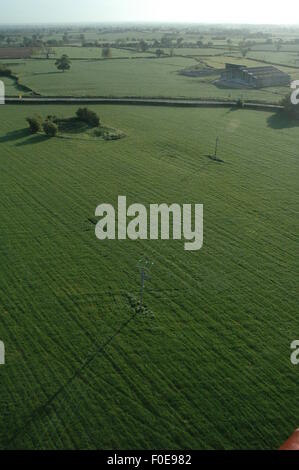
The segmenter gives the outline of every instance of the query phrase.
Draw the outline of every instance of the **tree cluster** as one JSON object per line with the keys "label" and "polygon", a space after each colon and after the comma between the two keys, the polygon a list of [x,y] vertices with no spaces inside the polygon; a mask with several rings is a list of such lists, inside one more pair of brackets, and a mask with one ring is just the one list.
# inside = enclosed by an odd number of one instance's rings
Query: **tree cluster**
{"label": "tree cluster", "polygon": [[56,122],[53,122],[57,119],[53,116],[48,116],[44,122],[41,116],[35,116],[33,117],[27,117],[26,121],[28,122],[29,127],[31,134],[35,134],[39,133],[43,131],[46,135],[50,137],[54,137],[57,135],[58,131],[58,126]]}
{"label": "tree cluster", "polygon": [[79,108],[76,113],[77,119],[83,122],[84,122],[93,127],[98,127],[100,124],[100,119],[98,115],[93,111],[92,111],[87,108]]}

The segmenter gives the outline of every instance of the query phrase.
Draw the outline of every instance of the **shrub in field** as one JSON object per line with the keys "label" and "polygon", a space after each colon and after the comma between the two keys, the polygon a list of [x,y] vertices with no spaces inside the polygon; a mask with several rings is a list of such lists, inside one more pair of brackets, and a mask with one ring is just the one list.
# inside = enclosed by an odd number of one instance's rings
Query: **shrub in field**
{"label": "shrub in field", "polygon": [[236,102],[236,106],[239,108],[244,108],[244,102],[240,97]]}
{"label": "shrub in field", "polygon": [[27,123],[28,122],[30,130],[32,134],[35,134],[42,131],[42,121],[41,117],[37,116],[35,117],[30,117],[26,118]]}
{"label": "shrub in field", "polygon": [[58,127],[55,123],[50,120],[49,121],[45,121],[43,124],[43,129],[46,135],[50,137],[54,137],[57,135],[58,131]]}
{"label": "shrub in field", "polygon": [[156,51],[156,55],[159,59],[163,54],[164,56],[164,51],[161,49],[157,49]]}
{"label": "shrub in field", "polygon": [[3,65],[0,65],[0,76],[5,77],[10,77],[12,76],[12,72],[11,69],[10,69]]}
{"label": "shrub in field", "polygon": [[57,116],[53,115],[48,115],[46,119],[46,121],[50,121],[55,123],[56,125],[58,121],[58,120]]}
{"label": "shrub in field", "polygon": [[280,105],[284,106],[283,113],[288,119],[299,121],[299,104],[293,104],[291,100],[291,96],[289,95],[288,95],[281,101]]}
{"label": "shrub in field", "polygon": [[78,119],[88,124],[93,127],[98,127],[100,124],[100,119],[98,115],[94,112],[90,110],[87,108],[79,108],[76,113]]}
{"label": "shrub in field", "polygon": [[149,49],[149,45],[145,40],[141,40],[139,43],[138,48],[139,51],[144,52],[148,50]]}
{"label": "shrub in field", "polygon": [[247,48],[241,47],[240,50],[242,57],[245,58],[248,53],[250,50],[251,49]]}
{"label": "shrub in field", "polygon": [[100,127],[96,128],[93,132],[93,136],[96,137],[104,137],[105,133],[105,132],[104,128]]}
{"label": "shrub in field", "polygon": [[103,135],[104,140],[107,141],[118,140],[124,137],[124,133],[123,133],[119,131],[115,130],[116,131],[105,131]]}
{"label": "shrub in field", "polygon": [[102,52],[102,57],[106,59],[111,58],[112,58],[112,51],[110,47],[103,47]]}

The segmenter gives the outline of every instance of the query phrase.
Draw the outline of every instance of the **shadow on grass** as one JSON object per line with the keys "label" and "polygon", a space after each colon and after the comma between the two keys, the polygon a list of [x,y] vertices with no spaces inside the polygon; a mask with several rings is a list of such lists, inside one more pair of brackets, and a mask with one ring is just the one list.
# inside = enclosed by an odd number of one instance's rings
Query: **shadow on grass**
{"label": "shadow on grass", "polygon": [[91,126],[86,123],[79,120],[75,117],[71,118],[65,119],[59,119],[58,122],[59,130],[62,132],[70,134],[78,134],[86,132],[89,129],[93,127]]}
{"label": "shadow on grass", "polygon": [[50,71],[48,72],[36,72],[33,74],[34,76],[45,75],[59,74],[63,73],[59,71]]}
{"label": "shadow on grass", "polygon": [[46,135],[32,135],[30,138],[25,140],[25,141],[17,143],[16,146],[19,147],[28,145],[32,145],[37,144],[48,140],[52,137],[50,137]]}
{"label": "shadow on grass", "polygon": [[290,128],[299,127],[299,120],[297,120],[289,118],[284,114],[280,112],[277,113],[272,115],[267,119],[268,128],[269,126],[273,129],[283,129]]}
{"label": "shadow on grass", "polygon": [[0,142],[2,143],[17,140],[21,139],[30,135],[30,130],[27,128],[22,128],[24,129],[19,129],[8,133],[4,136],[1,136],[0,138]]}
{"label": "shadow on grass", "polygon": [[225,163],[224,160],[221,159],[215,155],[210,154],[206,154],[203,156],[214,162],[219,163]]}
{"label": "shadow on grass", "polygon": [[228,108],[226,112],[224,113],[227,114],[233,113],[243,108],[241,108],[237,106],[233,106],[229,108]]}

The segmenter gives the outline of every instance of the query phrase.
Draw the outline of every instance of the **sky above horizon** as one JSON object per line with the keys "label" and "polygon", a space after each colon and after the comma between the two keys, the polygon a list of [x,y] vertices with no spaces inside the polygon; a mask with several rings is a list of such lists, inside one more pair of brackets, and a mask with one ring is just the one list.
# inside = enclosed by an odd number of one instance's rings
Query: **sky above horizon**
{"label": "sky above horizon", "polygon": [[2,7],[0,15],[0,24],[29,24],[36,23],[107,22],[166,22],[207,23],[278,24],[298,24],[297,6],[298,0],[286,0],[282,3],[271,0],[252,0],[246,3],[239,0],[214,0],[210,2],[197,0],[186,0],[182,1],[172,0],[35,0],[2,0]]}

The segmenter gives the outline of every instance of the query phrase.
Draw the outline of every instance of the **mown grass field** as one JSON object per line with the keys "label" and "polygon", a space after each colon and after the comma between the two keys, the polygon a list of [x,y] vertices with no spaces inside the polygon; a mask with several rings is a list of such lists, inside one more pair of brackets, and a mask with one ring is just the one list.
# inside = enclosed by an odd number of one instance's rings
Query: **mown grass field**
{"label": "mown grass field", "polygon": [[[56,59],[63,54],[67,55],[72,59],[102,59],[102,47],[91,47],[65,46],[63,47],[53,47],[52,49],[55,54],[54,58]],[[123,49],[111,48],[111,58],[135,58],[152,56],[153,54],[146,52],[140,52],[131,50]],[[36,57],[42,56],[45,57],[40,50]],[[53,58],[53,54],[51,57]]]}
{"label": "mown grass field", "polygon": [[[6,344],[6,365],[0,368],[0,448],[26,448],[187,449],[277,448],[298,424],[298,371],[290,362],[290,344],[298,335],[298,257],[298,128],[289,126],[269,113],[242,110],[121,107],[95,107],[104,122],[125,132],[128,137],[116,142],[85,141],[27,135],[25,117],[32,114],[72,116],[77,108],[62,106],[1,106],[0,130],[1,239],[0,248],[0,338]],[[97,205],[103,202],[116,203],[118,195],[127,195],[128,203],[204,203],[204,247],[200,252],[186,253],[181,241],[101,241],[96,239],[91,219]],[[127,294],[139,296],[139,274],[135,264],[144,256],[155,262],[151,280],[146,287],[145,302],[154,315],[133,317]],[[216,136],[220,137],[219,154],[225,163],[214,163],[205,156],[213,150]]]}
{"label": "mown grass field", "polygon": [[278,52],[275,43],[273,44],[257,44],[252,47],[253,52],[254,51],[277,52],[277,53],[286,52],[299,52],[299,44],[282,44],[280,51]]}
{"label": "mown grass field", "polygon": [[[297,67],[299,68],[299,52],[284,52],[252,51],[248,52],[248,57],[255,59],[262,60],[274,64],[282,64],[288,66]],[[299,75],[299,69],[296,73]]]}
{"label": "mown grass field", "polygon": [[[212,83],[218,77],[196,78],[185,77],[178,73],[183,69],[198,65],[196,59],[185,57],[168,57],[163,58],[104,60],[93,59],[87,60],[74,60],[70,71],[64,73],[57,71],[54,60],[21,60],[9,61],[11,69],[19,75],[21,83],[27,86],[37,93],[48,96],[104,96],[123,97],[127,96],[150,97],[169,97],[219,99],[237,99],[241,97],[247,100],[277,103],[288,93],[288,87],[271,87],[257,90],[251,89],[235,89],[219,88]],[[211,66],[219,69],[224,68],[226,62],[241,63],[241,59],[222,56],[202,57],[202,67]],[[12,85],[7,88],[7,96],[20,94]],[[253,66],[262,64],[246,59],[244,65]],[[0,63],[8,63],[4,61]]]}
{"label": "mown grass field", "polygon": [[15,67],[23,83],[39,93],[51,96],[63,96],[67,95],[82,96],[169,96],[184,95],[184,85],[189,85],[185,77],[178,76],[177,71],[196,63],[193,59],[180,58],[125,60],[90,60],[74,61],[71,70],[65,73],[57,71],[53,60],[28,60],[27,63],[15,61]]}
{"label": "mown grass field", "polygon": [[[182,47],[178,48],[174,47],[172,52],[176,55],[181,56],[208,56],[219,55],[223,54],[228,53],[228,50],[210,47],[200,47],[186,48]],[[165,53],[169,53],[169,49],[165,49],[164,51]],[[150,49],[150,50],[154,54],[156,49]]]}

